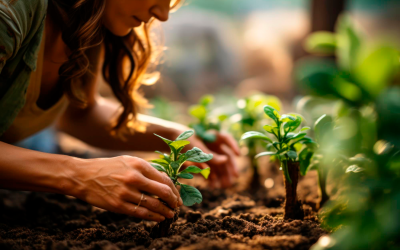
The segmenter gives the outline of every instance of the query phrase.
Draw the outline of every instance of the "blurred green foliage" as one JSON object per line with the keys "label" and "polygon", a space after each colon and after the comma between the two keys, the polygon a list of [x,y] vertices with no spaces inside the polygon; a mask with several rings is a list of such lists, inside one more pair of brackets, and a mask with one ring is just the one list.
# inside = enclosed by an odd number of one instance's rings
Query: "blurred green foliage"
{"label": "blurred green foliage", "polygon": [[328,202],[321,212],[322,223],[328,228],[337,230],[329,237],[322,237],[312,249],[400,249],[400,143],[398,130],[400,123],[400,90],[399,86],[400,72],[400,54],[398,48],[390,43],[369,43],[354,29],[350,20],[346,15],[340,19],[335,34],[320,33],[312,34],[307,42],[307,49],[311,52],[335,55],[336,61],[324,58],[304,60],[297,65],[296,75],[301,87],[312,95],[328,99],[337,103],[332,121],[334,125],[329,142],[321,147],[330,150],[323,152],[323,157],[332,161],[344,153],[345,171],[339,171],[337,184],[338,194],[335,199]]}
{"label": "blurred green foliage", "polygon": [[228,115],[224,114],[214,115],[212,114],[210,106],[214,101],[214,97],[210,95],[207,95],[202,97],[197,105],[194,105],[189,108],[189,114],[197,121],[188,125],[193,128],[197,136],[201,138],[204,142],[213,143],[216,139],[216,135],[211,131],[220,131],[222,122],[228,118]]}

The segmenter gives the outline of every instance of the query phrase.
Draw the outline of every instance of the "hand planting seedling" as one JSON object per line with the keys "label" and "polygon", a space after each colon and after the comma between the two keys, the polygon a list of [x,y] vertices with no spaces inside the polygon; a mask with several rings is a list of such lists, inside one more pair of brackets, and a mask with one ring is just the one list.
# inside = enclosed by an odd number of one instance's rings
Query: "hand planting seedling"
{"label": "hand planting seedling", "polygon": [[[233,124],[230,128],[230,130],[235,137],[239,140],[241,136],[245,133],[249,131],[262,131],[262,121],[264,120],[265,116],[262,110],[264,105],[269,105],[273,107],[279,111],[282,105],[279,99],[274,96],[270,96],[262,94],[254,94],[244,99],[240,99],[237,103],[238,113],[231,116],[230,120]],[[250,182],[250,191],[255,192],[263,186],[260,183],[260,176],[258,172],[258,161],[254,158],[257,154],[257,148],[262,146],[254,140],[249,140],[244,143],[248,150],[247,155],[250,160],[252,171],[253,169],[253,174],[252,178]]]}
{"label": "hand planting seedling", "polygon": [[[191,175],[200,173],[203,177],[207,179],[210,173],[210,168],[201,169],[195,166],[190,166],[183,170],[182,168],[183,164],[187,161],[199,163],[203,163],[212,159],[213,155],[202,152],[202,150],[196,147],[184,153],[182,153],[183,148],[190,143],[187,139],[191,137],[194,133],[193,129],[184,132],[173,141],[167,139],[155,134],[167,144],[171,150],[169,154],[167,154],[157,151],[156,152],[160,154],[160,159],[154,160],[150,164],[159,171],[167,174],[173,182],[175,186],[180,186],[180,193],[184,206],[191,206],[197,203],[202,203],[202,196],[199,190],[191,186],[180,183],[178,179],[191,179],[195,176]],[[167,219],[155,226],[152,230],[152,236],[156,238],[167,236],[170,226],[177,218],[179,212],[179,208],[174,211],[176,216],[172,219]]]}
{"label": "hand planting seedling", "polygon": [[307,137],[305,131],[311,128],[306,127],[299,129],[303,119],[298,115],[293,114],[289,115],[280,115],[276,109],[268,105],[267,104],[264,108],[264,113],[274,121],[274,125],[265,125],[264,129],[275,137],[277,141],[274,141],[263,133],[253,131],[245,133],[242,137],[241,140],[254,139],[260,139],[269,143],[267,147],[270,151],[261,153],[255,156],[258,158],[264,156],[275,156],[279,161],[284,174],[284,179],[286,194],[286,198],[284,207],[285,211],[284,216],[285,219],[304,219],[304,213],[301,202],[297,199],[297,188],[299,173],[308,168],[316,147],[316,143],[311,138]]}
{"label": "hand planting seedling", "polygon": [[218,121],[213,123],[210,114],[210,106],[214,101],[214,97],[210,95],[206,95],[200,100],[199,104],[190,107],[189,112],[191,116],[197,119],[197,122],[189,125],[195,131],[197,136],[201,138],[205,142],[210,143],[215,142],[217,136],[209,131],[213,130],[220,131],[221,127],[221,123],[228,118],[227,115],[219,115],[216,120]]}

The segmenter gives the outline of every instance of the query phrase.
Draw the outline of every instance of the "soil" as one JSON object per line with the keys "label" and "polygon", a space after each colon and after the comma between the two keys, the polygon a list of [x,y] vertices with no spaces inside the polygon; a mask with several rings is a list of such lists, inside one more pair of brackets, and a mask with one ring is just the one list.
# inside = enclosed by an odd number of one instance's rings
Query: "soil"
{"label": "soil", "polygon": [[54,250],[75,249],[112,250],[123,249],[142,250],[146,249],[157,250],[177,249],[182,250],[210,250],[281,249],[308,249],[323,235],[328,233],[321,228],[317,218],[315,209],[318,202],[317,181],[316,174],[312,172],[304,178],[300,178],[298,190],[299,199],[303,201],[304,205],[305,220],[283,220],[283,202],[284,188],[282,174],[273,164],[263,169],[262,179],[268,179],[265,183],[268,188],[262,187],[257,192],[251,193],[244,190],[251,178],[251,172],[243,160],[242,174],[236,187],[228,190],[212,190],[200,188],[203,198],[203,203],[190,207],[181,207],[178,220],[172,226],[168,237],[153,239],[150,232],[155,223],[144,221],[131,217],[100,210],[82,201],[62,195],[42,193],[0,190],[0,249],[43,249]]}

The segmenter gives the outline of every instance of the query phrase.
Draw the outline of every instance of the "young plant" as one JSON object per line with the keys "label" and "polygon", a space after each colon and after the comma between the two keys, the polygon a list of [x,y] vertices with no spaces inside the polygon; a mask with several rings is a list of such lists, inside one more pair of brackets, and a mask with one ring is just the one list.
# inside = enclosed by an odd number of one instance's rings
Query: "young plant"
{"label": "young plant", "polygon": [[207,96],[202,97],[199,104],[190,107],[189,112],[191,116],[198,120],[196,121],[198,122],[188,125],[195,130],[197,136],[201,138],[205,142],[211,143],[216,141],[216,135],[209,131],[212,130],[220,131],[221,127],[221,123],[229,117],[226,115],[219,115],[216,122],[212,122],[212,118],[210,114],[211,113],[210,109],[210,105],[214,102],[214,97],[210,95],[205,95]]}
{"label": "young plant", "polygon": [[[167,174],[173,182],[175,186],[180,186],[180,193],[184,206],[191,206],[197,203],[202,203],[202,196],[199,190],[191,186],[180,183],[178,179],[193,179],[193,174],[197,174],[200,173],[206,180],[210,173],[210,168],[201,169],[195,166],[190,166],[185,169],[182,169],[183,164],[187,161],[199,163],[203,163],[212,159],[213,155],[202,152],[202,150],[196,147],[182,154],[182,149],[190,143],[187,139],[191,137],[194,133],[193,129],[184,132],[173,141],[162,137],[156,134],[155,135],[162,139],[167,144],[171,150],[169,154],[158,151],[155,151],[160,154],[160,159],[152,160],[150,164],[159,171]],[[180,209],[175,209],[175,216],[173,219],[167,219],[155,226],[152,230],[152,237],[162,237],[167,236],[170,226],[177,218]]]}
{"label": "young plant", "polygon": [[[262,94],[255,94],[243,99],[240,99],[237,103],[238,112],[230,117],[230,121],[233,123],[230,130],[235,137],[239,140],[242,135],[247,132],[252,131],[262,131],[262,121],[265,120],[265,116],[262,110],[264,105],[269,105],[273,107],[279,111],[282,105],[279,99],[274,96],[270,96]],[[261,188],[262,186],[260,182],[260,175],[258,169],[258,161],[254,158],[257,154],[257,148],[262,146],[254,140],[249,140],[245,142],[245,146],[247,147],[248,151],[247,155],[250,160],[251,166],[252,171],[253,169],[253,174],[252,178],[250,182],[250,191],[255,192]]]}
{"label": "young plant", "polygon": [[304,169],[308,169],[311,159],[313,155],[316,144],[311,138],[307,137],[305,131],[311,128],[305,127],[299,129],[303,119],[299,115],[293,114],[281,116],[276,109],[268,105],[265,105],[264,110],[265,114],[273,120],[275,124],[273,125],[265,125],[264,128],[268,133],[274,136],[276,140],[274,141],[263,133],[253,131],[245,133],[242,137],[241,140],[254,139],[260,139],[269,143],[267,147],[271,151],[259,153],[256,157],[257,158],[264,156],[274,156],[279,160],[284,176],[284,181],[286,193],[286,198],[284,206],[284,219],[304,219],[304,213],[301,202],[298,200],[297,193],[297,186],[300,172],[304,172]]}

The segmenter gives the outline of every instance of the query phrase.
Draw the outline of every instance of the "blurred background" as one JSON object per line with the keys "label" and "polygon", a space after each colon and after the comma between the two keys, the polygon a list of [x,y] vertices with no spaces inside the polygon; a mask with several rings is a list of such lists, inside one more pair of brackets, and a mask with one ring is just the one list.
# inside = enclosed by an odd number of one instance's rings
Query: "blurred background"
{"label": "blurred background", "polygon": [[[147,111],[150,114],[164,119],[177,121],[186,124],[190,122],[187,107],[198,102],[202,95],[211,94],[218,96],[217,101],[223,104],[235,103],[237,99],[258,91],[266,94],[278,96],[286,107],[291,105],[293,100],[301,94],[292,79],[292,71],[296,61],[309,55],[303,49],[303,41],[311,32],[323,30],[333,31],[338,17],[344,11],[350,12],[354,24],[370,39],[388,37],[394,41],[400,41],[400,1],[395,0],[225,0],[186,0],[183,6],[176,12],[171,15],[169,21],[162,24],[162,37],[165,43],[165,53],[160,66],[161,78],[157,84],[150,86],[143,86],[142,90],[154,108]],[[59,135],[51,128],[18,144],[22,146],[47,152],[60,152],[59,138],[64,152],[73,153],[79,143],[64,135]],[[103,96],[112,98],[112,93],[103,83],[99,89]],[[85,151],[78,151],[80,156],[85,156]]]}

